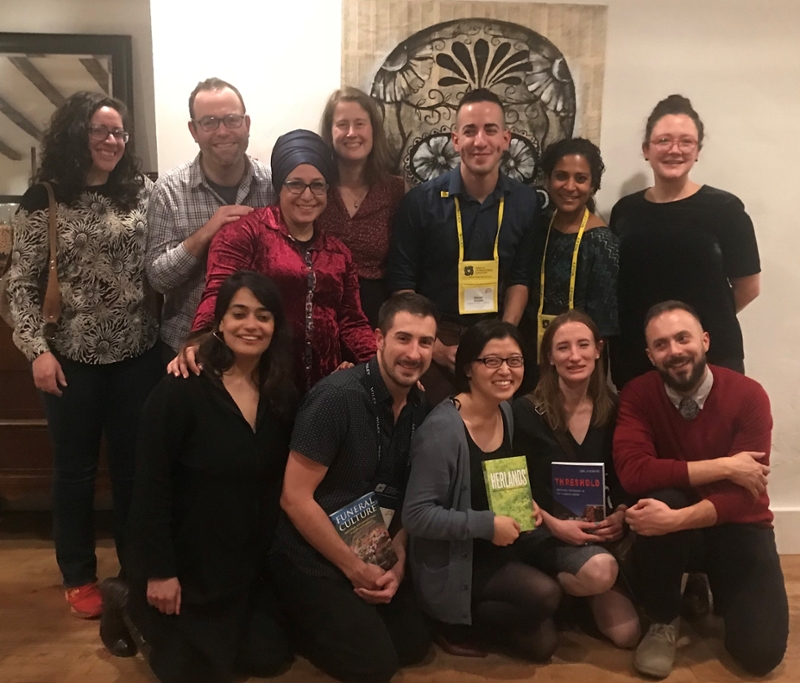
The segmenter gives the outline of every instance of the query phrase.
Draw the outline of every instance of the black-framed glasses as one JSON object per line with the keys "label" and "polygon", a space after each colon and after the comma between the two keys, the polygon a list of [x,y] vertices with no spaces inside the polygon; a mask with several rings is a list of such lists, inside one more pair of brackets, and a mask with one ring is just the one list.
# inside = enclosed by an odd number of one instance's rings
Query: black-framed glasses
{"label": "black-framed glasses", "polygon": [[127,143],[130,138],[130,133],[121,128],[111,129],[104,125],[98,125],[96,126],[89,126],[88,131],[89,137],[97,141],[106,141],[110,134],[118,141],[125,143]]}
{"label": "black-framed glasses", "polygon": [[511,368],[519,368],[524,366],[524,357],[521,355],[514,355],[507,358],[503,358],[498,356],[491,356],[476,358],[475,361],[483,363],[487,368],[494,369],[499,369],[504,362]]}
{"label": "black-framed glasses", "polygon": [[212,116],[206,116],[194,121],[204,132],[213,132],[219,128],[220,123],[223,123],[227,129],[239,129],[243,124],[246,116],[242,114],[230,114],[219,118]]}
{"label": "black-framed glasses", "polygon": [[284,186],[293,194],[299,195],[303,194],[306,188],[309,188],[313,194],[318,196],[325,195],[327,192],[329,187],[328,183],[321,181],[315,181],[311,183],[306,183],[299,180],[290,180],[284,182]]}

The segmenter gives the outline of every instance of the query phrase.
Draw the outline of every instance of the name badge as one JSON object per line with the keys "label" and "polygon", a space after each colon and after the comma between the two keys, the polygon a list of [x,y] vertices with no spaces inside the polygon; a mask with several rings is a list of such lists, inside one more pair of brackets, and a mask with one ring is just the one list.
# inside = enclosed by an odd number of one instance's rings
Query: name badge
{"label": "name badge", "polygon": [[493,313],[498,312],[498,291],[499,269],[498,261],[489,260],[481,261],[460,261],[459,266],[458,291],[460,314]]}

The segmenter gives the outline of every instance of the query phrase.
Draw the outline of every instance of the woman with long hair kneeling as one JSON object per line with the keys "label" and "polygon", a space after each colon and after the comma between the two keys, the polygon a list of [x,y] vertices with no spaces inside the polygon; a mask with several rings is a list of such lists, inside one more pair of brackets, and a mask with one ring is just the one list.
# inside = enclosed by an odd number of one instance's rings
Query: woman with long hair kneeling
{"label": "woman with long hair kneeling", "polygon": [[[545,527],[527,538],[525,560],[556,578],[567,595],[588,598],[597,629],[620,647],[632,648],[638,643],[640,632],[638,617],[633,604],[618,583],[619,565],[607,545],[622,538],[627,497],[615,474],[612,457],[612,441],[616,418],[616,399],[607,384],[601,357],[602,345],[598,328],[589,316],[576,308],[555,317],[543,335],[539,382],[532,393],[516,400],[513,406],[515,422],[514,452],[527,457],[533,495],[541,507]],[[552,485],[552,463],[565,462],[603,463],[611,502],[602,521],[568,520],[568,511],[554,500]]]}
{"label": "woman with long hair kneeling", "polygon": [[213,331],[199,346],[202,374],[185,379],[167,374],[150,396],[142,416],[133,502],[130,517],[129,598],[120,580],[109,580],[101,586],[107,606],[100,627],[104,643],[114,654],[131,655],[142,648],[161,683],[227,683],[239,675],[275,675],[290,659],[286,637],[276,618],[277,610],[265,562],[277,518],[295,398],[290,330],[277,286],[267,277],[253,272],[239,271],[224,281],[216,297]]}
{"label": "woman with long hair kneeling", "polygon": [[[435,408],[420,428],[412,445],[410,474],[402,520],[410,536],[408,557],[417,595],[424,611],[435,620],[440,646],[455,654],[478,656],[487,648],[507,649],[518,656],[537,661],[548,660],[557,646],[557,637],[552,618],[562,594],[556,582],[542,572],[520,561],[516,554],[521,525],[514,518],[491,512],[483,472],[484,462],[511,456],[514,421],[509,401],[521,383],[524,367],[522,338],[514,325],[496,320],[484,320],[469,328],[461,337],[454,365],[458,394]],[[531,513],[540,523],[539,511],[534,502]]]}

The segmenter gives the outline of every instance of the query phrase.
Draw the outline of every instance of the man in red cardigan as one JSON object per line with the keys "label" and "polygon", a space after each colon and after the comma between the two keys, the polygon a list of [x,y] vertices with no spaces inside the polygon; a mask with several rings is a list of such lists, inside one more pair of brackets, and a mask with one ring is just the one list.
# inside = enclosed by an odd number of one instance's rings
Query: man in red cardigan
{"label": "man in red cardigan", "polygon": [[658,678],[668,677],[674,663],[681,605],[681,580],[684,572],[698,568],[708,574],[716,611],[725,621],[725,647],[737,662],[751,674],[766,675],[783,660],[788,636],[788,603],[772,527],[767,490],[772,420],[768,395],[757,382],[726,368],[706,364],[710,340],[693,309],[680,301],[667,301],[651,308],[645,319],[647,353],[656,370],[630,381],[621,393],[618,422],[614,438],[614,465],[624,489],[642,499],[626,512],[626,522],[638,533],[633,552],[638,584],[637,594],[653,624],[635,652],[634,667],[642,674]]}

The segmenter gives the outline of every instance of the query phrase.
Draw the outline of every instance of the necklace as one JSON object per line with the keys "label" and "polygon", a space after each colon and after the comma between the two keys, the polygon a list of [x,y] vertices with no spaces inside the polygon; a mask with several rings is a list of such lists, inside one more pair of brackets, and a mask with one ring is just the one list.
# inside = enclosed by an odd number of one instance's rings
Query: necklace
{"label": "necklace", "polygon": [[353,203],[354,208],[357,210],[365,198],[369,191],[369,186],[367,186],[359,196],[350,191],[350,189],[340,184],[340,190],[348,195],[350,199]]}

